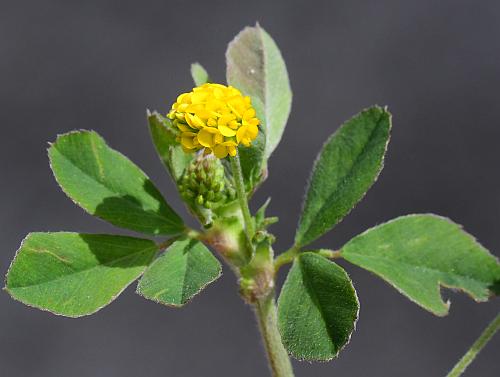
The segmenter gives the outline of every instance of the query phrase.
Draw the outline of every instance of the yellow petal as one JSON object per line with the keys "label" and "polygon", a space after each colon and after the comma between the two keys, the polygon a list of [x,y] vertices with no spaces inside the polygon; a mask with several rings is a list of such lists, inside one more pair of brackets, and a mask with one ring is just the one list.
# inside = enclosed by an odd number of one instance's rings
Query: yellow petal
{"label": "yellow petal", "polygon": [[238,129],[240,125],[237,120],[233,120],[228,123],[228,126],[233,129]]}
{"label": "yellow petal", "polygon": [[210,127],[205,127],[198,132],[197,137],[198,142],[205,147],[207,147],[211,148],[217,144],[217,138],[223,138],[223,137],[219,132],[217,129]]}
{"label": "yellow petal", "polygon": [[237,111],[236,107],[232,104],[228,102],[227,104],[230,109],[233,113],[234,114],[239,118],[241,118],[241,114]]}
{"label": "yellow petal", "polygon": [[226,147],[230,156],[235,156],[237,152],[237,143],[236,143],[233,141],[227,141],[221,144]]}
{"label": "yellow petal", "polygon": [[236,131],[235,131],[227,126],[223,125],[219,125],[218,128],[222,135],[226,137],[232,137],[236,135]]}
{"label": "yellow petal", "polygon": [[216,157],[220,159],[225,158],[228,154],[228,149],[227,147],[220,144],[221,145],[218,145],[213,148],[213,152]]}
{"label": "yellow petal", "polygon": [[199,129],[204,127],[205,125],[204,123],[198,116],[187,113],[185,115],[186,122],[189,123],[187,124],[193,128],[197,128]]}
{"label": "yellow petal", "polygon": [[236,135],[236,139],[239,144],[245,137],[248,126],[246,125],[242,125],[237,131]]}
{"label": "yellow petal", "polygon": [[185,105],[180,105],[185,107],[183,111],[184,112],[188,112],[194,114],[195,114],[204,110],[204,105],[202,104],[187,104]]}
{"label": "yellow petal", "polygon": [[210,147],[214,146],[213,136],[214,135],[206,130],[208,129],[204,129],[200,130],[197,136],[197,139],[200,144],[205,147]]}
{"label": "yellow petal", "polygon": [[211,112],[204,108],[200,109],[195,112],[195,115],[201,119],[201,120],[206,122],[207,119],[210,118],[211,114]]}
{"label": "yellow petal", "polygon": [[180,104],[183,103],[189,103],[190,101],[190,97],[191,97],[190,93],[183,93],[177,97],[177,101],[176,102]]}
{"label": "yellow petal", "polygon": [[235,146],[231,146],[227,147],[229,155],[233,157],[236,156],[237,152],[237,150]]}
{"label": "yellow petal", "polygon": [[191,96],[191,103],[196,104],[200,104],[204,102],[208,96],[209,93],[208,93],[204,91],[200,91],[200,92],[193,93]]}
{"label": "yellow petal", "polygon": [[249,120],[250,118],[254,118],[255,116],[255,110],[252,108],[248,108],[243,115],[243,119],[245,120]]}
{"label": "yellow petal", "polygon": [[245,145],[245,146],[249,146],[251,142],[252,141],[257,137],[258,131],[258,127],[254,125],[242,125],[238,130],[236,136],[238,143],[241,143]]}
{"label": "yellow petal", "polygon": [[235,119],[235,117],[233,114],[229,113],[222,115],[218,120],[218,124],[219,126],[223,126],[227,125],[227,123]]}
{"label": "yellow petal", "polygon": [[179,130],[183,132],[189,132],[193,130],[185,124],[178,122],[177,121],[176,125]]}
{"label": "yellow petal", "polygon": [[259,120],[256,118],[251,118],[249,119],[244,120],[246,119],[244,119],[242,123],[246,125],[252,125],[257,126],[259,124]]}
{"label": "yellow petal", "polygon": [[250,124],[249,126],[248,124],[247,135],[251,140],[253,140],[257,137],[258,133],[258,128],[256,125],[252,124]]}
{"label": "yellow petal", "polygon": [[194,137],[187,134],[190,134],[188,133],[183,133],[181,137],[181,145],[185,148],[190,150],[196,148],[196,145],[194,141]]}
{"label": "yellow petal", "polygon": [[217,132],[214,136],[214,143],[216,144],[220,144],[224,142],[224,136],[219,132]]}

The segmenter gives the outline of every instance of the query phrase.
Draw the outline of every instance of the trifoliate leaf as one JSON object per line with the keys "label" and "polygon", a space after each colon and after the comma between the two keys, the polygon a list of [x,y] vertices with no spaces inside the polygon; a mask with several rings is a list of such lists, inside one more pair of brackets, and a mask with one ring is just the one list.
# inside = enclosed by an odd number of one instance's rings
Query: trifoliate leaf
{"label": "trifoliate leaf", "polygon": [[77,317],[94,313],[112,301],[132,282],[141,275],[158,250],[153,241],[129,237],[109,235],[83,234],[59,232],[57,233],[31,233],[24,240],[7,274],[6,289],[13,298],[31,306],[69,317]]}
{"label": "trifoliate leaf", "polygon": [[363,111],[348,121],[327,140],[314,165],[312,174],[306,194],[303,210],[295,238],[296,246],[303,246],[315,240],[336,225],[362,198],[377,178],[383,166],[383,160],[389,139],[389,134],[391,126],[391,116],[386,110],[376,106]]}
{"label": "trifoliate leaf", "polygon": [[96,133],[92,131],[75,131],[58,137],[55,143],[50,146],[49,155],[52,169],[57,181],[65,193],[77,204],[91,214],[101,218],[117,226],[149,234],[176,234],[182,232],[184,226],[182,220],[165,201],[158,190],[144,173],[125,156],[107,146],[104,140]]}
{"label": "trifoliate leaf", "polygon": [[137,293],[149,299],[166,305],[178,307],[182,306],[188,302],[206,286],[221,276],[221,266],[219,262],[205,246],[200,242],[195,240],[187,239],[174,242],[163,255],[156,259],[146,271],[138,284]]}
{"label": "trifoliate leaf", "polygon": [[448,219],[432,215],[408,215],[393,220],[368,230],[349,241],[341,250],[342,256],[347,260],[374,273],[391,284],[399,291],[420,306],[439,316],[448,314],[449,304],[444,302],[440,293],[440,286],[462,290],[479,302],[488,300],[491,295],[500,293],[500,265],[497,259],[459,226]]}
{"label": "trifoliate leaf", "polygon": [[306,252],[299,255],[296,259],[287,277],[278,301],[278,324],[284,346],[292,356],[299,359],[310,360],[327,361],[336,356],[349,340],[357,319],[359,305],[355,290],[346,272],[338,265],[315,253]]}

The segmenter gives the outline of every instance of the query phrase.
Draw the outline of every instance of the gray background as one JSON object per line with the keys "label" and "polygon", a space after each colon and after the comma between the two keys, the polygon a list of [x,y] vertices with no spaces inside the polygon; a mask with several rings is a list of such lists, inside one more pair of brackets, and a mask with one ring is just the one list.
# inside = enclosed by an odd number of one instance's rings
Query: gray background
{"label": "gray background", "polygon": [[[394,115],[394,129],[385,170],[363,202],[338,227],[315,244],[334,248],[368,227],[405,213],[432,212],[448,216],[460,223],[494,253],[500,254],[499,144],[500,30],[500,2],[496,1],[182,1],[1,1],[0,19],[0,122],[2,129],[1,165],[1,270],[4,274],[22,238],[30,231],[71,230],[90,232],[121,232],[111,226],[90,217],[68,200],[56,185],[49,170],[45,149],[58,133],[81,128],[98,130],[112,146],[126,154],[150,175],[178,212],[186,213],[150,142],[145,120],[145,107],[165,112],[178,93],[192,87],[188,66],[199,59],[217,81],[224,81],[224,47],[240,29],[259,20],[277,41],[287,62],[294,93],[294,106],[285,136],[270,162],[270,176],[255,199],[256,206],[272,195],[271,212],[282,219],[272,230],[280,237],[275,249],[282,250],[290,245],[311,163],[324,140],[345,120],[363,108],[376,103],[389,106]],[[251,310],[237,297],[234,276],[226,268],[224,276],[184,309],[172,310],[142,299],[130,288],[111,305],[95,315],[74,321],[29,308],[0,293],[0,376],[95,376],[263,376],[268,373]],[[343,263],[353,278],[361,300],[361,316],[350,344],[336,361],[324,364],[296,363],[297,376],[443,376],[499,309],[499,301],[478,305],[463,295],[444,292],[452,301],[451,314],[443,320],[425,312],[369,273]],[[468,372],[468,376],[498,376],[499,336],[491,343]]]}

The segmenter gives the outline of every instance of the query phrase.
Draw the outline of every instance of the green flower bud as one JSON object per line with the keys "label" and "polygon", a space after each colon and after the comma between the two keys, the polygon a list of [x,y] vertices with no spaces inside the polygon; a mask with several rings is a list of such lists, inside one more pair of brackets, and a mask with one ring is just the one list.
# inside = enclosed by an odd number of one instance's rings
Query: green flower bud
{"label": "green flower bud", "polygon": [[200,193],[196,198],[196,203],[199,205],[203,205],[204,203],[204,199],[202,195]]}
{"label": "green flower bud", "polygon": [[201,214],[202,208],[207,209],[214,209],[235,200],[236,192],[231,183],[226,177],[224,167],[221,161],[212,155],[207,155],[199,154],[186,169],[183,175],[179,180],[178,187],[183,198],[190,206],[195,213]]}

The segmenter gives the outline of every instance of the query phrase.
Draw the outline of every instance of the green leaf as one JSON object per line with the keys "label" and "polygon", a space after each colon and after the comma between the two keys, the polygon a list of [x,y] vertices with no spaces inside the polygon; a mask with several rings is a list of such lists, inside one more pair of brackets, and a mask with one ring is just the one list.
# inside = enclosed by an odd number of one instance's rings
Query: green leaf
{"label": "green leaf", "polygon": [[196,86],[200,86],[210,81],[209,76],[207,72],[200,63],[196,62],[192,64],[191,65],[191,75]]}
{"label": "green leaf", "polygon": [[117,226],[149,234],[177,234],[183,231],[184,226],[182,220],[170,207],[165,201],[160,193],[146,175],[134,164],[120,153],[108,147],[103,139],[96,133],[92,131],[75,131],[58,137],[55,143],[50,146],[49,155],[51,166],[57,181],[67,195],[77,204],[91,214],[101,218]]}
{"label": "green leaf", "polygon": [[387,110],[376,106],[363,111],[348,121],[327,140],[314,165],[312,174],[306,195],[303,210],[295,238],[296,246],[303,246],[313,241],[335,226],[362,198],[366,192],[376,180],[383,166],[383,160],[389,139],[391,124],[391,117]]}
{"label": "green leaf", "polygon": [[77,317],[94,313],[112,301],[131,283],[140,276],[152,259],[158,249],[153,241],[123,236],[84,234],[58,232],[56,233],[31,233],[24,240],[7,274],[6,289],[13,298],[31,306],[69,317]]}
{"label": "green leaf", "polygon": [[147,298],[159,303],[171,306],[178,307],[182,306],[188,302],[206,286],[221,276],[221,266],[219,262],[205,246],[201,242],[190,239],[185,239],[173,243],[164,254],[154,261],[144,274],[138,284],[137,293]]}
{"label": "green leaf", "polygon": [[266,136],[264,158],[267,160],[278,144],[282,136],[290,112],[292,96],[286,67],[281,54],[276,44],[266,31],[258,25],[254,27],[246,27],[230,42],[226,53],[227,69],[227,82],[240,90],[246,95],[250,96],[254,107],[261,122],[261,128]]}
{"label": "green leaf", "polygon": [[265,138],[263,134],[259,133],[256,139],[255,139],[250,147],[246,147],[241,144],[238,148],[238,152],[244,180],[247,192],[253,193],[258,185],[267,178],[267,165],[263,159],[263,155],[265,142]]}
{"label": "green leaf", "polygon": [[368,230],[349,241],[341,250],[342,256],[347,260],[374,273],[394,286],[397,290],[422,307],[439,316],[448,314],[449,303],[443,302],[440,293],[440,286],[462,290],[469,294],[476,301],[486,301],[493,294],[499,294],[500,266],[497,259],[459,226],[448,219],[432,215],[408,215],[393,220]]}
{"label": "green leaf", "polygon": [[195,154],[193,153],[185,153],[182,149],[181,145],[176,140],[177,136],[169,119],[162,116],[156,112],[151,113],[148,111],[147,115],[151,136],[156,149],[161,160],[169,172],[174,181],[177,182],[182,176],[184,171],[193,159]]}
{"label": "green leaf", "polygon": [[338,265],[315,253],[307,252],[299,255],[296,259],[287,277],[278,301],[278,324],[284,346],[292,356],[299,359],[324,361],[328,361],[335,357],[348,342],[355,327],[359,309],[359,305],[355,290],[346,272]]}

